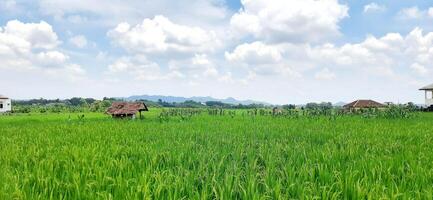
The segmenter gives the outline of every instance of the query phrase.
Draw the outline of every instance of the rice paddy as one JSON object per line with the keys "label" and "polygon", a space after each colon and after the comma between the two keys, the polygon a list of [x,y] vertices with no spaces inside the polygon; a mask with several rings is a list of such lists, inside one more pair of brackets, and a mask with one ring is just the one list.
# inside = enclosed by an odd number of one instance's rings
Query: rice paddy
{"label": "rice paddy", "polygon": [[37,114],[13,116],[0,116],[0,199],[433,199],[433,113],[420,113],[415,117],[402,119],[386,118],[364,118],[360,116],[319,117],[302,117],[292,118],[265,116],[233,115],[211,115],[205,112],[186,118],[176,117],[161,121],[158,110],[153,110],[142,120],[114,120],[101,114],[85,113],[83,118],[73,114]]}

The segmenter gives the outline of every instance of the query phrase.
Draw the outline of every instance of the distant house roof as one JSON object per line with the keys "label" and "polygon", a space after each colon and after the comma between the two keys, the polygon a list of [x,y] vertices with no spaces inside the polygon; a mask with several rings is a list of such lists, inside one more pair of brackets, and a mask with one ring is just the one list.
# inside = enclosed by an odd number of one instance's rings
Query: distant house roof
{"label": "distant house roof", "polygon": [[424,87],[419,90],[433,90],[433,84],[431,84],[429,85]]}
{"label": "distant house roof", "polygon": [[381,108],[386,107],[385,105],[372,100],[357,100],[353,102],[343,106],[345,108]]}
{"label": "distant house roof", "polygon": [[8,97],[1,95],[0,94],[0,99],[10,99]]}
{"label": "distant house roof", "polygon": [[108,114],[115,115],[131,115],[135,114],[140,111],[148,111],[148,110],[147,106],[143,103],[139,102],[129,103],[131,102],[113,102],[110,108],[108,108],[106,113]]}

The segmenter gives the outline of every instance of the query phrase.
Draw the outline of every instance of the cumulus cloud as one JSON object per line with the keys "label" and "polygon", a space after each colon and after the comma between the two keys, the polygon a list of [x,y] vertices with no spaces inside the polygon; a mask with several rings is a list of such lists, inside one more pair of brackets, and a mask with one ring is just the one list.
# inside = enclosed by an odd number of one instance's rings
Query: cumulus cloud
{"label": "cumulus cloud", "polygon": [[230,24],[236,32],[240,34],[252,35],[257,38],[273,42],[289,41],[290,42],[317,42],[321,40],[334,37],[340,35],[338,23],[344,18],[348,16],[348,6],[340,4],[337,0],[315,1],[317,0],[275,0],[271,1],[261,0],[242,0],[241,2],[243,7],[239,12],[232,16]]}
{"label": "cumulus cloud", "polygon": [[332,65],[366,70],[384,75],[394,75],[396,71],[407,70],[412,64],[417,63],[421,65],[428,64],[433,56],[433,33],[423,34],[422,30],[417,28],[404,37],[397,33],[390,33],[380,38],[369,36],[367,39],[360,43],[352,44],[348,44],[338,47],[330,44],[313,47],[309,50],[310,57],[320,63],[325,63]]}
{"label": "cumulus cloud", "polygon": [[192,66],[197,66],[202,73],[203,76],[206,77],[215,77],[219,75],[219,73],[215,66],[214,66],[213,62],[209,60],[208,56],[205,54],[196,54],[191,60]]}
{"label": "cumulus cloud", "polygon": [[[144,19],[143,22],[135,26],[125,23],[118,24],[114,29],[109,31],[108,35],[112,40],[114,44],[126,50],[128,54],[129,60],[138,60],[136,58],[152,56],[152,63],[156,65],[163,60],[163,69],[155,73],[155,79],[184,78],[186,76],[193,79],[201,79],[205,77],[216,77],[219,73],[211,58],[208,57],[208,53],[213,53],[216,49],[220,47],[221,43],[217,37],[215,32],[203,29],[204,28],[176,24],[163,16],[156,16],[152,19]],[[142,66],[143,62],[129,61],[128,69],[138,72],[135,74],[142,74],[143,70],[131,66]],[[152,80],[152,78],[142,78],[145,80]],[[125,58],[120,62],[125,63]],[[117,65],[113,64],[111,68]]]}
{"label": "cumulus cloud", "polygon": [[386,75],[395,75],[411,68],[422,74],[428,73],[428,69],[424,66],[433,66],[433,33],[423,34],[423,30],[416,28],[407,35],[403,36],[397,33],[390,33],[380,38],[370,36],[361,43],[355,44],[346,44],[340,47],[336,47],[332,45],[325,45],[312,48],[310,52],[311,57],[319,61],[338,66],[354,67],[356,68],[363,69],[372,73]]}
{"label": "cumulus cloud", "polygon": [[273,75],[278,74],[288,76],[299,76],[299,73],[295,72],[286,61],[288,61],[282,58],[282,52],[285,51],[284,47],[277,45],[269,45],[262,42],[255,42],[249,43],[242,44],[238,46],[231,52],[226,52],[225,55],[226,60],[236,65],[240,65],[246,67],[249,71],[253,71],[255,74],[264,75]]}
{"label": "cumulus cloud", "polygon": [[364,13],[371,13],[378,12],[382,12],[386,10],[386,7],[384,5],[380,5],[374,2],[370,3],[364,6]]}
{"label": "cumulus cloud", "polygon": [[0,28],[0,68],[12,70],[35,70],[46,74],[61,73],[67,77],[71,77],[75,75],[81,75],[85,72],[80,66],[68,63],[69,57],[60,51],[58,47],[61,43],[58,39],[57,35],[49,24],[43,21],[39,23],[23,23],[17,20],[7,22],[6,26]]}
{"label": "cumulus cloud", "polygon": [[69,39],[69,42],[74,45],[74,46],[79,48],[83,48],[87,46],[88,42],[86,37],[82,35],[76,35],[78,36],[74,36]]}
{"label": "cumulus cloud", "polygon": [[69,58],[68,56],[58,51],[48,51],[46,52],[41,52],[36,55],[36,57],[40,64],[44,66],[60,66],[64,64]]}
{"label": "cumulus cloud", "polygon": [[265,64],[269,64],[278,63],[282,58],[280,51],[276,46],[267,45],[262,42],[258,42],[242,44],[236,47],[232,53],[226,52],[225,56],[228,61],[235,62],[239,62],[248,64],[252,65]]}
{"label": "cumulus cloud", "polygon": [[194,53],[208,52],[213,50],[218,47],[219,43],[215,33],[211,31],[208,31],[198,27],[192,27],[175,24],[167,18],[163,16],[156,16],[152,19],[145,19],[142,23],[132,27],[129,23],[120,23],[114,30],[109,31],[108,35],[114,42],[116,44],[132,53],[165,53],[169,52],[176,53],[185,53],[189,54]]}
{"label": "cumulus cloud", "polygon": [[52,49],[58,46],[60,43],[56,34],[48,23],[42,21],[39,23],[23,23],[17,20],[13,20],[8,22],[6,26],[3,29],[3,34],[19,38],[22,42],[27,42],[30,46],[32,48]]}
{"label": "cumulus cloud", "polygon": [[331,71],[349,70],[356,74],[362,73],[377,76],[384,76],[394,78],[405,75],[405,72],[411,69],[416,71],[420,74],[430,73],[427,66],[431,66],[431,62],[433,59],[433,33],[424,34],[421,28],[416,28],[404,37],[398,33],[391,33],[379,38],[373,36],[369,36],[363,41],[359,43],[348,43],[338,46],[330,43],[318,45],[304,44],[292,44],[288,43],[280,44],[266,44],[259,42],[239,45],[230,53],[226,52],[226,59],[236,65],[246,66],[259,75],[265,75],[265,73],[284,74],[281,72],[285,70],[286,74],[299,75],[311,69],[323,66],[330,66],[315,74],[315,78],[324,79],[337,78],[332,75]]}

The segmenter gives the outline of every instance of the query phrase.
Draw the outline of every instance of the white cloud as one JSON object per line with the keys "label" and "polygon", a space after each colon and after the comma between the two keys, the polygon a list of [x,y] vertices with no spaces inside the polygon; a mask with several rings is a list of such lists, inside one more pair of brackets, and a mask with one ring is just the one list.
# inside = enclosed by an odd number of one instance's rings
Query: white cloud
{"label": "white cloud", "polygon": [[8,21],[7,25],[3,29],[3,34],[19,38],[20,41],[28,42],[31,48],[52,49],[58,46],[60,43],[56,34],[48,23],[42,21],[39,23],[23,23],[17,20]]}
{"label": "white cloud", "polygon": [[18,71],[33,72],[51,75],[55,74],[59,77],[64,77],[68,79],[75,80],[84,74],[86,72],[78,65],[68,63],[69,56],[62,53],[58,47],[61,43],[58,39],[57,35],[49,24],[43,21],[39,23],[23,23],[17,20],[13,20],[8,22],[5,27],[0,27],[0,68]]}
{"label": "white cloud", "polygon": [[405,8],[403,9],[399,12],[399,16],[404,19],[420,19],[424,17],[425,13],[425,11],[419,9],[418,7],[414,6],[415,7]]}
{"label": "white cloud", "polygon": [[202,71],[203,69],[202,75],[205,77],[215,77],[219,75],[219,73],[215,66],[214,66],[213,62],[209,60],[208,56],[205,54],[196,54],[192,59],[192,65],[195,66],[199,67]]}
{"label": "white cloud", "polygon": [[145,19],[142,23],[132,27],[127,23],[121,23],[114,30],[109,31],[108,35],[114,42],[116,44],[132,53],[177,53],[183,53],[190,54],[213,51],[219,46],[219,42],[214,32],[205,30],[198,27],[192,27],[176,24],[172,22],[164,16],[157,16],[152,19]]}
{"label": "white cloud", "polygon": [[338,23],[344,18],[348,16],[348,7],[339,3],[337,0],[328,0],[324,1],[308,0],[298,1],[300,0],[275,0],[271,1],[263,0],[241,0],[243,8],[231,18],[231,24],[234,30],[241,34],[249,34],[257,38],[275,42],[287,41],[292,42],[316,42],[340,35]]}
{"label": "white cloud", "polygon": [[320,71],[319,71],[315,74],[315,78],[319,80],[332,80],[336,78],[336,77],[335,73],[331,72],[328,68],[325,68]]}
{"label": "white cloud", "polygon": [[[369,36],[363,41],[359,43],[347,43],[339,46],[329,43],[320,45],[302,44],[292,44],[288,43],[280,44],[265,44],[261,42],[257,42],[239,45],[232,53],[226,52],[226,59],[235,66],[246,66],[248,70],[255,72],[258,75],[280,75],[285,74],[294,77],[299,77],[305,75],[309,70],[323,66],[329,66],[318,74],[314,74],[315,78],[327,79],[340,77],[336,72],[348,70],[352,73],[359,75],[364,74],[377,77],[386,77],[396,79],[403,77],[408,77],[407,72],[413,68],[422,73],[431,70],[426,67],[431,65],[433,58],[433,33],[424,34],[421,29],[416,28],[404,37],[398,33],[391,33],[379,38],[373,36]],[[426,70],[416,65],[412,65],[416,63],[424,67]],[[331,70],[335,76],[330,75]]]}
{"label": "white cloud", "polygon": [[235,62],[240,62],[245,63],[250,65],[265,64],[269,64],[278,63],[282,58],[280,51],[276,46],[267,45],[262,42],[255,42],[248,44],[243,44],[236,47],[232,53],[226,52],[225,56],[228,61]]}
{"label": "white cloud", "polygon": [[386,10],[386,7],[384,5],[380,5],[374,2],[371,3],[364,6],[364,13],[365,13],[382,12]]}
{"label": "white cloud", "polygon": [[79,48],[83,48],[87,46],[88,42],[86,37],[83,35],[76,35],[78,36],[74,36],[69,39],[69,42],[75,46]]}
{"label": "white cloud", "polygon": [[430,58],[433,58],[433,33],[423,34],[421,29],[417,28],[404,37],[397,33],[390,33],[381,38],[370,36],[361,43],[355,44],[346,44],[340,47],[328,44],[311,48],[309,53],[312,59],[319,63],[325,63],[332,66],[350,67],[354,69],[359,69],[373,73],[391,76],[395,76],[399,72],[409,69],[411,65],[419,71],[423,71],[419,65],[412,65],[414,63],[417,63],[421,65],[430,63],[431,62]]}
{"label": "white cloud", "polygon": [[301,75],[291,68],[291,64],[287,62],[289,60],[283,59],[282,54],[286,47],[281,45],[271,45],[265,44],[261,42],[253,42],[240,45],[235,48],[233,52],[225,52],[225,56],[226,60],[235,65],[240,65],[246,67],[248,71],[252,71],[256,74],[263,75],[275,75],[277,74],[292,77],[298,77]]}
{"label": "white cloud", "polygon": [[433,18],[433,7],[430,7],[428,11],[428,13],[429,17]]}
{"label": "white cloud", "polygon": [[69,59],[69,57],[58,51],[49,51],[47,52],[41,52],[37,54],[37,58],[39,62],[40,63],[44,66],[52,66],[56,67],[61,66]]}

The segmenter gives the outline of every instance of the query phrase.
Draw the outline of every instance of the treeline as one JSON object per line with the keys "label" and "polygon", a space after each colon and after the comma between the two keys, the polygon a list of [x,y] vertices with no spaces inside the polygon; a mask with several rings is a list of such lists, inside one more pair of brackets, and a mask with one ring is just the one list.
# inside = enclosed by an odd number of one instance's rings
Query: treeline
{"label": "treeline", "polygon": [[46,113],[76,112],[105,112],[111,105],[113,101],[118,101],[118,99],[110,98],[103,98],[103,100],[98,100],[91,98],[85,98],[73,97],[75,98],[61,100],[57,99],[52,100],[40,98],[41,99],[21,100],[16,100],[12,102],[12,112],[17,113],[29,113],[33,112]]}
{"label": "treeline", "polygon": [[[75,98],[66,99],[62,100],[58,99],[53,100],[40,98],[41,99],[21,100],[16,100],[12,102],[13,106],[12,107],[14,113],[28,113],[33,112],[44,113],[48,112],[52,113],[71,112],[105,112],[111,105],[114,101],[122,101],[122,99],[112,98],[105,97],[101,100],[90,98],[73,97]],[[239,104],[237,105],[229,104],[217,101],[197,102],[191,100],[179,103],[175,102],[167,102],[160,99],[156,102],[144,99],[140,100],[136,102],[143,102],[149,107],[178,108],[207,108],[230,109],[270,109],[275,108],[287,110],[300,109],[325,111],[337,108],[331,102],[311,103],[301,106],[297,106],[293,104],[289,104],[275,107],[270,105],[256,104],[245,105]],[[412,110],[421,110],[421,108],[412,103],[408,103],[403,106]]]}
{"label": "treeline", "polygon": [[[21,100],[14,100],[12,103],[13,107],[12,108],[14,113],[50,113],[73,112],[104,112],[110,107],[113,102],[118,101],[122,101],[122,99],[104,97],[103,100],[99,100],[91,98],[73,97],[75,98],[65,99],[64,100],[58,99],[47,99],[39,98],[41,99]],[[143,99],[144,100],[138,100],[135,102],[143,102],[149,107],[181,108],[213,108],[236,109],[242,109],[265,108],[270,107],[261,104],[241,105],[243,104],[236,105],[228,104],[216,101],[209,101],[204,103],[192,101],[192,100],[179,103],[173,102],[168,102],[160,100],[156,102]]]}
{"label": "treeline", "polygon": [[[245,109],[260,108],[264,108],[269,107],[262,104],[252,104],[248,105],[238,104],[239,105],[229,104],[217,101],[208,101],[203,103],[190,100],[183,102],[179,103],[173,102],[169,102],[163,101],[160,99],[156,102],[151,102],[157,105],[158,107],[175,108],[214,108],[235,109]],[[150,101],[144,100],[140,100],[139,101],[144,102],[148,102]]]}

